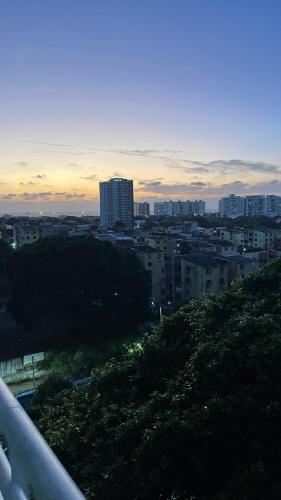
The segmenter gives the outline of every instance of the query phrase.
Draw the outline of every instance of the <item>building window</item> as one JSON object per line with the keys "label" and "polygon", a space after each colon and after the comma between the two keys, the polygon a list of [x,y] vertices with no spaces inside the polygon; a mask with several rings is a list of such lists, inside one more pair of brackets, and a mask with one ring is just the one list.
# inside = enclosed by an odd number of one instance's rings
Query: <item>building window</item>
{"label": "building window", "polygon": [[206,283],[206,289],[210,289],[212,285],[212,281],[211,280],[207,280]]}

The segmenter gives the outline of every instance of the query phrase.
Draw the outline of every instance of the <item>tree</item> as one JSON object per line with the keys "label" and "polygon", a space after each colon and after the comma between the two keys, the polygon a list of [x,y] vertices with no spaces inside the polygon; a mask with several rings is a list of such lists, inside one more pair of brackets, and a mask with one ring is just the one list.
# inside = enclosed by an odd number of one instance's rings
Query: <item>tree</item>
{"label": "tree", "polygon": [[122,222],[124,221],[118,220],[120,221],[116,221],[113,227],[113,230],[117,232],[120,232],[121,233],[125,231],[127,227],[126,223]]}
{"label": "tree", "polygon": [[147,337],[143,344],[134,344],[124,357],[113,360],[93,372],[92,383],[87,388],[63,391],[32,409],[32,414],[51,445],[90,499],[166,499],[175,498],[184,500],[193,496],[202,500],[279,499],[281,492],[280,470],[281,466],[281,362],[281,334],[280,325],[281,303],[281,259],[249,277],[237,283],[228,291],[192,302],[170,317],[164,319],[156,333]]}
{"label": "tree", "polygon": [[10,246],[4,241],[0,239],[0,297],[4,297],[4,299],[7,294],[9,289],[9,284],[7,278],[7,262],[10,255],[12,251]]}
{"label": "tree", "polygon": [[192,244],[191,246],[187,241],[181,241],[180,243],[180,247],[179,251],[180,255],[184,255],[191,252],[192,248]]}
{"label": "tree", "polygon": [[120,249],[107,242],[102,242],[94,238],[50,238],[21,248],[9,259],[9,276],[13,286],[9,306],[9,310],[18,323],[23,324],[26,330],[36,334],[52,338],[54,336],[76,338],[87,337],[97,341],[121,336],[144,320],[148,316],[149,294],[149,285],[148,278],[136,256],[131,252]]}
{"label": "tree", "polygon": [[10,255],[12,251],[10,246],[5,241],[1,240],[0,241],[0,270],[1,274],[4,274],[6,271],[6,265],[8,256]]}

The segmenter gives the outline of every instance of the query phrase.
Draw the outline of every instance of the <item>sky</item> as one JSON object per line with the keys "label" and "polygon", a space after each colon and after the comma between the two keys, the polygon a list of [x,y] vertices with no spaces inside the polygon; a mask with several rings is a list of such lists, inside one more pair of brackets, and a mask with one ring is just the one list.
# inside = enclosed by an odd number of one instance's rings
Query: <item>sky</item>
{"label": "sky", "polygon": [[205,199],[209,210],[215,210],[220,197],[230,194],[281,194],[281,0],[89,0],[0,0],[0,213],[55,212],[63,213],[84,211],[95,214],[99,212],[98,182],[114,177],[134,179],[135,201],[158,201],[166,199]]}

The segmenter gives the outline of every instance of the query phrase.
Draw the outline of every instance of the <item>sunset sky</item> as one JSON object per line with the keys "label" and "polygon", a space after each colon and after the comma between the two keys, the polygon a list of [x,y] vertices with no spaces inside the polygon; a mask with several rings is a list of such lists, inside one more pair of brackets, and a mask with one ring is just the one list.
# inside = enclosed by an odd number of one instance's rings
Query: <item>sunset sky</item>
{"label": "sunset sky", "polygon": [[154,201],[164,199],[206,199],[208,209],[216,209],[218,197],[228,194],[281,193],[281,0],[90,0],[0,0],[0,60],[1,64],[0,95],[0,212],[54,211],[63,212],[86,210],[98,214],[98,181],[118,176],[134,179],[136,200]]}

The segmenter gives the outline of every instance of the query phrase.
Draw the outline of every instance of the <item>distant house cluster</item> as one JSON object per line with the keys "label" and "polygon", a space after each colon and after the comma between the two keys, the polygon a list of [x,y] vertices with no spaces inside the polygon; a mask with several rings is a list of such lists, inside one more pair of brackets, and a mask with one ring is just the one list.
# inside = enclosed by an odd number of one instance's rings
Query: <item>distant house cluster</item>
{"label": "distant house cluster", "polygon": [[[117,178],[100,183],[100,218],[94,216],[51,218],[45,217],[31,218],[25,217],[13,218],[12,222],[3,216],[0,230],[3,238],[17,248],[34,243],[40,239],[55,237],[91,236],[134,252],[149,275],[151,284],[151,303],[156,309],[173,310],[182,304],[210,293],[218,292],[229,287],[233,281],[246,276],[281,255],[281,225],[271,221],[266,227],[252,224],[236,225],[234,221],[226,226],[218,225],[218,219],[205,214],[205,201],[163,201],[155,203],[154,208],[155,215],[150,217],[150,206],[148,202],[133,203],[133,180]],[[278,218],[281,214],[281,198],[275,195],[242,197],[231,195],[219,201],[220,215],[234,218],[243,215],[257,217],[263,215]],[[204,220],[208,223],[202,228],[198,221]],[[205,219],[200,219],[192,215],[204,214]]]}
{"label": "distant house cluster", "polygon": [[258,216],[263,216],[272,217],[281,216],[281,196],[273,195],[250,195],[245,197],[237,196],[231,193],[229,196],[222,198],[219,202],[219,212],[221,216],[225,216],[231,218],[236,218],[242,216],[247,216],[251,217]]}

